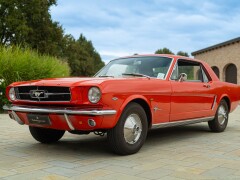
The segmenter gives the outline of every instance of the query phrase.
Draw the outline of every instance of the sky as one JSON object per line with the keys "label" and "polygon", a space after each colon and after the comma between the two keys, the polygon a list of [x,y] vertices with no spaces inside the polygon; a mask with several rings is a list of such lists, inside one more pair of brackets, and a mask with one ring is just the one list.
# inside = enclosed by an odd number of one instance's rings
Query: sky
{"label": "sky", "polygon": [[101,56],[103,61],[107,62],[112,59],[124,56],[132,55],[136,53],[141,54],[152,54],[158,49],[166,47],[175,53],[182,51],[186,52],[190,55],[192,52],[235,38],[240,37],[240,0],[57,0],[57,6],[51,7],[50,12],[53,20],[59,22],[63,27],[65,34],[72,34],[77,40],[81,33],[89,40],[91,40],[96,50]]}

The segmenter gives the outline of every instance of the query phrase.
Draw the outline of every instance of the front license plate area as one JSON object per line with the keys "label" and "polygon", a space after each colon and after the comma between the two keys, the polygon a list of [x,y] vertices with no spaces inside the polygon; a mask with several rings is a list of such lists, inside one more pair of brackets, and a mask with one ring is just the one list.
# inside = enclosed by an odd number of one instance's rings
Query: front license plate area
{"label": "front license plate area", "polygon": [[27,117],[30,124],[39,125],[51,125],[51,122],[49,116],[47,115],[31,114],[27,114]]}

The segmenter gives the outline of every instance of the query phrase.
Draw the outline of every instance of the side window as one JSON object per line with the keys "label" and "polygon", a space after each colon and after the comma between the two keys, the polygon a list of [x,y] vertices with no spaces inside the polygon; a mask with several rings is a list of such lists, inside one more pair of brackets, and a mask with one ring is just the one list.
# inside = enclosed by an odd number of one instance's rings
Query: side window
{"label": "side window", "polygon": [[206,74],[202,68],[200,63],[188,60],[183,60],[179,59],[172,73],[171,78],[173,80],[179,80],[180,77],[183,73],[187,75],[185,81],[194,82],[208,82],[208,78]]}
{"label": "side window", "polygon": [[202,68],[201,67],[202,70],[203,82],[209,82],[209,79],[206,74],[204,69]]}

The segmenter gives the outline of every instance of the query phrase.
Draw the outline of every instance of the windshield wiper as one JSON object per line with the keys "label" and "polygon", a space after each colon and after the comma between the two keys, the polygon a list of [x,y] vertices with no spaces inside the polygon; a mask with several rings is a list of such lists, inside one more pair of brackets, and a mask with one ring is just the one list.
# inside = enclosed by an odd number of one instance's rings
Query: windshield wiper
{"label": "windshield wiper", "polygon": [[101,77],[113,77],[115,76],[103,75],[98,76]]}
{"label": "windshield wiper", "polygon": [[145,77],[150,79],[151,77],[143,74],[135,73],[122,73],[122,75],[133,76],[141,77]]}

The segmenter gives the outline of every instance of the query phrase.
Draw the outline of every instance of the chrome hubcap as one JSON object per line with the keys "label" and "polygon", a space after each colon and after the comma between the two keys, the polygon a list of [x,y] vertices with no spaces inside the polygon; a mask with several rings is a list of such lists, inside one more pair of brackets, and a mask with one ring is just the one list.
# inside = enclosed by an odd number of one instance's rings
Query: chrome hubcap
{"label": "chrome hubcap", "polygon": [[142,131],[142,125],[140,117],[136,114],[132,114],[128,116],[125,122],[124,127],[124,137],[126,142],[130,144],[132,144],[136,143],[139,139],[141,135]]}
{"label": "chrome hubcap", "polygon": [[222,105],[221,105],[218,110],[218,121],[220,125],[223,125],[227,119],[228,118],[227,113],[227,112],[226,108]]}

